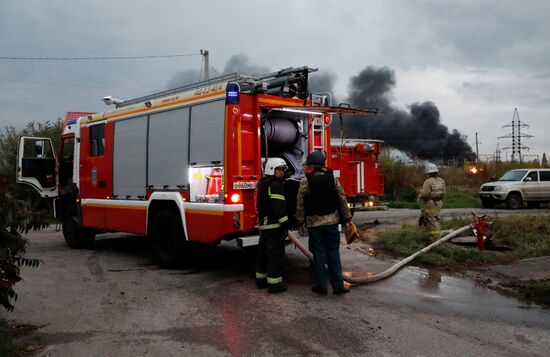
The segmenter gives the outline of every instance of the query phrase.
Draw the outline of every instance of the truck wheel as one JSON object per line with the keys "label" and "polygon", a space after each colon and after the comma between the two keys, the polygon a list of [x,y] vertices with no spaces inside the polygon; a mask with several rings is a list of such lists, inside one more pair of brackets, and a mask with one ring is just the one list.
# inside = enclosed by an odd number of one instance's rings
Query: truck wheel
{"label": "truck wheel", "polygon": [[95,232],[89,229],[83,228],[80,223],[76,206],[70,206],[65,209],[63,217],[62,224],[62,230],[64,238],[69,247],[79,249],[87,247],[91,245],[95,237]]}
{"label": "truck wheel", "polygon": [[150,234],[152,248],[155,258],[160,266],[171,268],[177,267],[181,265],[182,259],[186,244],[185,236],[181,220],[170,210],[162,210],[154,218]]}
{"label": "truck wheel", "polygon": [[506,201],[506,206],[510,209],[518,209],[522,207],[523,203],[520,195],[516,193],[511,193],[507,196]]}
{"label": "truck wheel", "polygon": [[493,208],[495,204],[495,202],[493,200],[489,199],[481,199],[481,203],[484,208]]}

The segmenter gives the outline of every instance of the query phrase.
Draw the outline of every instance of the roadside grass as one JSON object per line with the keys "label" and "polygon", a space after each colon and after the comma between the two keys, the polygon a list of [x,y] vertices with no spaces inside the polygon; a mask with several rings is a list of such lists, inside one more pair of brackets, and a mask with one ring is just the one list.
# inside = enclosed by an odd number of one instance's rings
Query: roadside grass
{"label": "roadside grass", "polygon": [[401,208],[414,209],[418,209],[420,208],[418,202],[414,201],[415,202],[399,201],[390,201],[386,203],[386,206],[389,208]]}
{"label": "roadside grass", "polygon": [[[458,270],[481,265],[503,264],[512,262],[516,260],[544,256],[550,256],[550,215],[518,216],[514,215],[503,218],[493,218],[493,234],[492,241],[494,245],[510,247],[511,251],[480,251],[475,247],[466,247],[445,243],[418,257],[417,261],[422,265],[435,266],[449,270]],[[385,232],[380,239],[381,249],[398,256],[408,256],[420,250],[428,244],[424,239],[424,232],[415,225],[405,224],[399,229]],[[543,280],[517,281],[500,284],[505,288],[526,299],[543,305],[550,306],[550,279]],[[457,229],[471,223],[471,219],[461,218],[445,221],[441,229]]]}
{"label": "roadside grass", "polygon": [[[479,265],[508,263],[518,259],[523,259],[544,256],[550,256],[550,215],[521,216],[513,215],[502,218],[497,217],[493,219],[494,225],[493,229],[494,233],[492,240],[494,245],[510,247],[511,251],[494,251],[488,250],[480,251],[475,247],[465,247],[447,243],[441,245],[424,254],[420,255],[416,260],[420,263],[449,269],[466,268]],[[409,256],[429,244],[424,240],[425,233],[415,225],[405,223],[400,229],[390,230],[383,233],[380,240],[381,248],[392,255],[401,256]],[[461,218],[445,221],[442,225],[442,229],[456,229],[472,223],[470,219]]]}
{"label": "roadside grass", "polygon": [[502,286],[522,295],[527,299],[533,301],[537,303],[546,305],[550,305],[550,279],[545,279],[541,280],[532,280],[516,282],[501,284]]}
{"label": "roadside grass", "polygon": [[481,202],[477,195],[471,193],[460,191],[448,191],[445,197],[443,202],[444,208],[481,208]]}
{"label": "roadside grass", "polygon": [[[442,267],[448,269],[454,269],[462,267],[468,267],[483,264],[494,263],[498,261],[498,257],[490,252],[481,252],[476,249],[467,248],[450,244],[443,244],[415,258],[419,263],[434,266]],[[425,233],[415,225],[405,224],[398,230],[391,230],[383,233],[379,242],[382,244],[382,249],[388,251],[391,255],[404,256],[412,255],[429,244],[425,239]]]}
{"label": "roadside grass", "polygon": [[505,218],[496,219],[494,225],[495,237],[495,241],[501,244],[510,246],[514,249],[512,253],[515,259],[522,259],[543,256],[550,256],[550,215],[544,215],[522,216],[513,215]]}

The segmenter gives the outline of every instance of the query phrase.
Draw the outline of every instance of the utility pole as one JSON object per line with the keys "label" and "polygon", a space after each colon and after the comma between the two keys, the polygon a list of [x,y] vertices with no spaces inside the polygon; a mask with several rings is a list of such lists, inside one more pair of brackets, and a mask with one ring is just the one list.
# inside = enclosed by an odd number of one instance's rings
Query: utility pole
{"label": "utility pole", "polygon": [[497,139],[497,146],[495,152],[495,160],[497,163],[501,162],[501,151],[499,142],[498,140],[500,139]]}
{"label": "utility pole", "polygon": [[480,161],[479,160],[479,154],[478,137],[478,132],[475,133],[476,139],[476,162]]}
{"label": "utility pole", "polygon": [[200,52],[203,57],[205,72],[205,80],[208,80],[209,78],[209,51],[207,50],[200,50]]}
{"label": "utility pole", "polygon": [[502,149],[512,149],[511,161],[515,161],[517,155],[519,162],[524,161],[520,150],[524,149],[529,150],[529,147],[523,146],[521,143],[521,138],[530,138],[534,136],[530,135],[521,133],[521,128],[529,128],[529,125],[521,123],[518,110],[515,107],[514,111],[512,123],[507,125],[504,125],[503,128],[512,127],[512,133],[498,138],[512,138],[512,145]]}

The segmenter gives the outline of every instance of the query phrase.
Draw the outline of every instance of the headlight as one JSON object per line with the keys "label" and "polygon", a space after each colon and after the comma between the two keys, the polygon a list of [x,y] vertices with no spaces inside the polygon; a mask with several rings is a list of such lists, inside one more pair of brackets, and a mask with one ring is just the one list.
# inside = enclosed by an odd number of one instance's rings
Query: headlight
{"label": "headlight", "polygon": [[503,186],[494,186],[494,191],[501,191],[503,188]]}

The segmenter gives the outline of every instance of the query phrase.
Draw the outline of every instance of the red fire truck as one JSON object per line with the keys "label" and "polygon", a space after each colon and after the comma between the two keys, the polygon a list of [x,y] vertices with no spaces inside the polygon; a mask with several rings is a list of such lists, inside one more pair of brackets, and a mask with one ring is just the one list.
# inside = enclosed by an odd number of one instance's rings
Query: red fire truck
{"label": "red fire truck", "polygon": [[61,221],[64,238],[69,246],[79,248],[90,244],[98,232],[126,232],[149,236],[155,257],[161,265],[169,266],[177,264],[189,241],[211,244],[236,238],[240,246],[258,244],[254,189],[263,172],[263,164],[268,157],[282,157],[287,163],[292,175],[285,183],[291,213],[299,181],[303,176],[301,163],[311,150],[330,150],[330,120],[333,113],[365,115],[376,114],[376,109],[359,109],[324,106],[325,98],[310,94],[307,87],[308,75],[316,69],[303,67],[286,69],[260,77],[254,77],[231,74],[131,100],[116,102],[116,109],[85,115],[66,123],[56,161],[51,141],[47,138],[21,137],[18,154],[17,181],[33,186],[44,197],[55,197],[55,215]]}
{"label": "red fire truck", "polygon": [[381,208],[380,199],[384,193],[384,174],[382,165],[378,160],[383,141],[366,139],[353,139],[331,138],[331,164],[335,174],[339,179],[346,193],[349,206],[355,210],[374,208]]}

